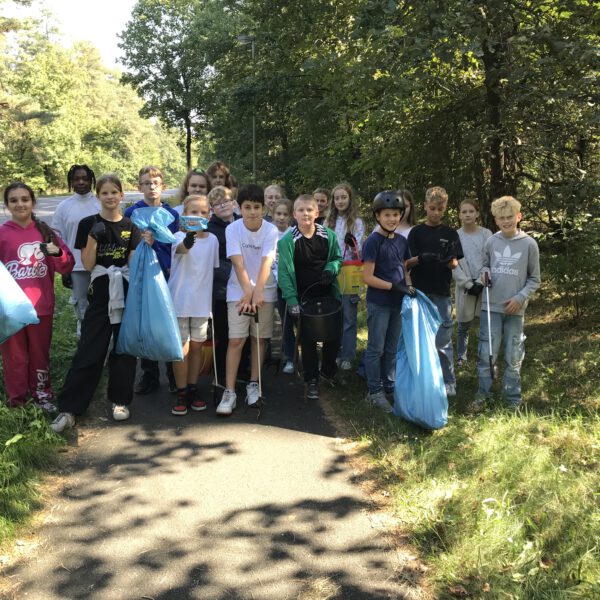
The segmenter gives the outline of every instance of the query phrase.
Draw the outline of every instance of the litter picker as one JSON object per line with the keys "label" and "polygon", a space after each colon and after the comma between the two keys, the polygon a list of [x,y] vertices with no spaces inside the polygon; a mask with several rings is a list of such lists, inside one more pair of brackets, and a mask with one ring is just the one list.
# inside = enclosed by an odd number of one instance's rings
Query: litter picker
{"label": "litter picker", "polygon": [[485,271],[484,276],[485,287],[486,293],[487,317],[488,334],[489,350],[489,364],[492,381],[494,378],[493,352],[492,345],[491,322],[490,306],[489,297],[489,289],[491,286],[491,281],[490,276],[488,271]]}

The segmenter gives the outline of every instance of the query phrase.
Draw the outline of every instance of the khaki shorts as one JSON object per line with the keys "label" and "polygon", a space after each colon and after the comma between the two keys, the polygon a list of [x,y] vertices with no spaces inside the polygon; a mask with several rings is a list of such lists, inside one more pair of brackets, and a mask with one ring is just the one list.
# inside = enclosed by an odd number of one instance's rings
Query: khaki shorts
{"label": "khaki shorts", "polygon": [[208,334],[208,317],[177,317],[182,343],[185,343],[190,340],[194,342],[203,342],[207,340]]}
{"label": "khaki shorts", "polygon": [[[249,335],[256,337],[256,324],[252,316],[242,315],[238,314],[237,302],[228,302],[228,316],[229,338],[245,338]],[[273,319],[274,303],[266,303],[258,309],[259,321],[259,337],[262,339],[271,338],[273,330]]]}

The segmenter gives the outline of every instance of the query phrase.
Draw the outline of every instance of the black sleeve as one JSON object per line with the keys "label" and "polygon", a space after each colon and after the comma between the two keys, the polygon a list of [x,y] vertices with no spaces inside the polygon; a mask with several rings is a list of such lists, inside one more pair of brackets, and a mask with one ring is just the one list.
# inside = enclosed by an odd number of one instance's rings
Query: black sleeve
{"label": "black sleeve", "polygon": [[407,240],[411,256],[414,257],[418,256],[419,252],[418,249],[418,245],[417,234],[418,230],[417,227],[413,227],[409,233]]}
{"label": "black sleeve", "polygon": [[458,233],[456,230],[452,230],[454,231],[455,239],[454,241],[455,255],[457,259],[461,259],[464,258],[464,255],[462,247]]}
{"label": "black sleeve", "polygon": [[131,234],[130,241],[130,249],[128,250],[132,251],[135,250],[141,241],[141,234],[140,230],[136,226],[132,224]]}
{"label": "black sleeve", "polygon": [[87,217],[81,220],[79,223],[74,247],[80,250],[86,247],[89,233],[92,227],[96,220],[96,216],[92,215],[91,217]]}

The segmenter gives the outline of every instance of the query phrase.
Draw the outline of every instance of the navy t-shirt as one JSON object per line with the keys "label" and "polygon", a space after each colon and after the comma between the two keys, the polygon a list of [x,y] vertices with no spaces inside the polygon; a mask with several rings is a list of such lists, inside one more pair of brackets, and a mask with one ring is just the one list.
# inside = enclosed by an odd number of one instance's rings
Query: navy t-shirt
{"label": "navy t-shirt", "polygon": [[[363,244],[362,253],[363,262],[375,262],[374,275],[382,280],[394,283],[403,283],[405,279],[404,261],[411,257],[407,241],[402,235],[396,234],[392,237],[387,237],[375,231],[371,234]],[[401,306],[403,293],[368,287],[366,296],[367,302],[387,306]]]}

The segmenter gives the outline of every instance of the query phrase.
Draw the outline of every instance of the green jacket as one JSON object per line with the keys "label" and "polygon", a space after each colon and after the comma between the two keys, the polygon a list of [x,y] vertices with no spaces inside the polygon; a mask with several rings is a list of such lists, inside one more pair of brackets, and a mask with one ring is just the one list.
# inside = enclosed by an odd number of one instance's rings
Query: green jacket
{"label": "green jacket", "polygon": [[[289,230],[278,243],[278,285],[282,292],[282,295],[288,306],[293,306],[299,304],[296,276],[294,263],[295,241],[300,239],[301,234],[296,226]],[[332,286],[332,290],[334,297],[341,299],[340,289],[336,278],[342,266],[342,256],[335,232],[319,224],[315,224],[317,230],[314,235],[328,236],[328,255],[325,270],[331,270],[335,276]]]}

